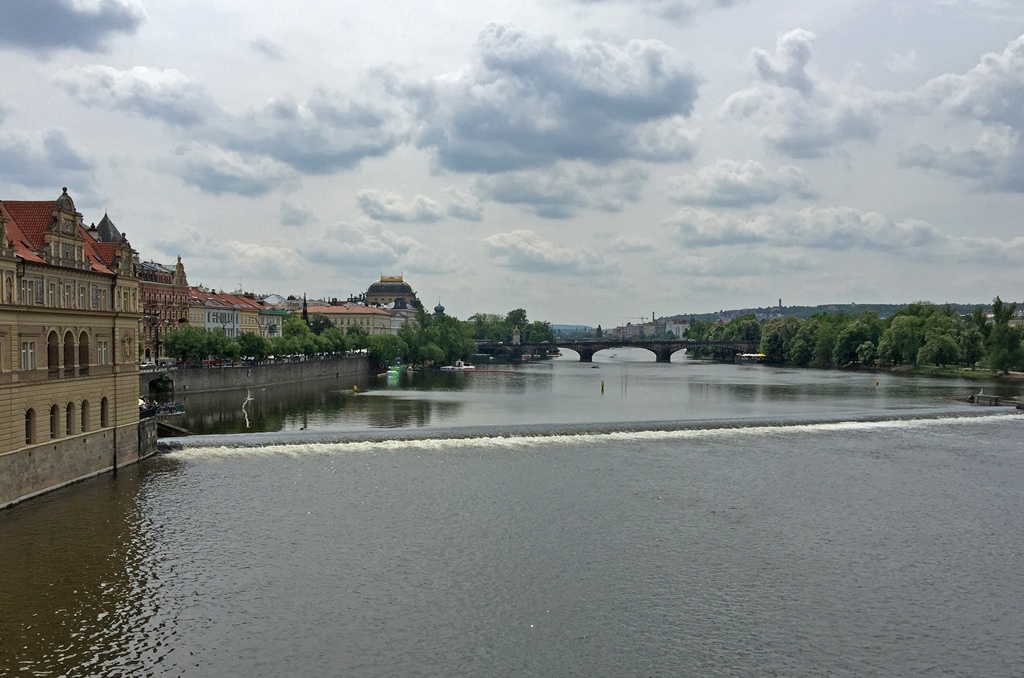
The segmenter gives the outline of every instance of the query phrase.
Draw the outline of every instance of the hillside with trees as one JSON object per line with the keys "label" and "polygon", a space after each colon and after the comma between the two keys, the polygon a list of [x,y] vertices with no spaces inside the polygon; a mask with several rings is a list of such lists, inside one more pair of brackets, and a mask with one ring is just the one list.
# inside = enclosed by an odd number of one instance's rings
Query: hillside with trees
{"label": "hillside with trees", "polygon": [[[918,302],[901,307],[890,316],[883,318],[874,310],[866,310],[856,314],[841,312],[819,312],[805,319],[798,316],[774,317],[759,323],[753,314],[741,315],[724,324],[696,319],[690,326],[688,337],[693,339],[758,341],[766,363],[829,368],[858,364],[866,366],[961,366],[973,369],[979,365],[998,375],[1024,368],[1024,331],[1011,322],[1016,310],[1016,303],[1007,304],[997,297],[992,304],[992,318],[980,306],[963,315],[955,306]],[[730,358],[728,350],[696,349],[690,352],[696,357]]]}

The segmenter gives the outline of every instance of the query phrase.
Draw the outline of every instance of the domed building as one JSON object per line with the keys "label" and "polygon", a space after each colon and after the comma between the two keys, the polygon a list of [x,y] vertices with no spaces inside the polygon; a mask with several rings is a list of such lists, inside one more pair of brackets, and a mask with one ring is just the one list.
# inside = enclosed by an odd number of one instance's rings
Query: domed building
{"label": "domed building", "polygon": [[365,303],[370,306],[417,309],[422,306],[410,284],[404,281],[403,276],[398,276],[381,276],[380,280],[370,285],[366,293]]}

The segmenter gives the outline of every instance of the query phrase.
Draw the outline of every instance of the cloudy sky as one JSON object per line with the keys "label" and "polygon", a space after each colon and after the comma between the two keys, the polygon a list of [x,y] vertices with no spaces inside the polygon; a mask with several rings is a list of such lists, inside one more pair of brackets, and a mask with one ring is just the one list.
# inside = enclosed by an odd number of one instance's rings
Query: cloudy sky
{"label": "cloudy sky", "polygon": [[382,0],[369,3],[231,0],[0,0],[0,199],[54,199],[66,185],[87,222],[99,221],[105,209],[144,259],[168,262],[181,255],[191,283],[225,289],[347,297],[383,275],[403,274],[430,307],[439,300],[457,317],[524,307],[532,320],[612,326],[646,316],[757,306],[833,303],[1024,300],[1024,8],[1018,0]]}

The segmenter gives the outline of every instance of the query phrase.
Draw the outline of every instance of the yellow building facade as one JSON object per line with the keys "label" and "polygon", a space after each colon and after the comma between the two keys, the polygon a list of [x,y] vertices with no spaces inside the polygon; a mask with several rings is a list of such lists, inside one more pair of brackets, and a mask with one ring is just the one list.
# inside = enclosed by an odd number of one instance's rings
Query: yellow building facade
{"label": "yellow building facade", "polygon": [[141,315],[135,256],[126,238],[105,243],[95,227],[87,228],[66,189],[55,201],[0,201],[0,507],[139,459],[138,360],[138,334]]}

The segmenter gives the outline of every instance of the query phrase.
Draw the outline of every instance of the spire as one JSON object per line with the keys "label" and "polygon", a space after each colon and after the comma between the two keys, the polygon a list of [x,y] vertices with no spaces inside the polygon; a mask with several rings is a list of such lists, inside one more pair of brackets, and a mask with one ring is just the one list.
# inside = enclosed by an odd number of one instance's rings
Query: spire
{"label": "spire", "polygon": [[302,317],[303,321],[307,323],[309,322],[307,301],[305,292],[303,298],[302,313]]}

